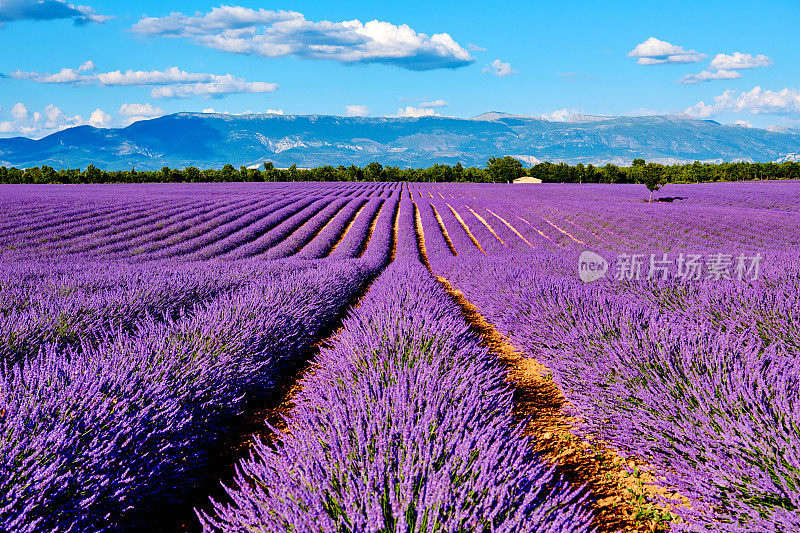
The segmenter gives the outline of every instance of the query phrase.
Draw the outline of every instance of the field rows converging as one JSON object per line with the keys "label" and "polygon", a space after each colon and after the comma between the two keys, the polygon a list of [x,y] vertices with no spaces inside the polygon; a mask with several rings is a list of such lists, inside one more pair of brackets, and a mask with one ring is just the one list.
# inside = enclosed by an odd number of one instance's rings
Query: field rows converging
{"label": "field rows converging", "polygon": [[767,182],[737,190],[713,185],[670,185],[679,201],[648,203],[636,186],[359,183],[270,183],[66,187],[49,196],[44,185],[0,188],[0,380],[0,531],[57,531],[543,531],[800,531],[800,387],[800,236],[800,187],[789,191]]}

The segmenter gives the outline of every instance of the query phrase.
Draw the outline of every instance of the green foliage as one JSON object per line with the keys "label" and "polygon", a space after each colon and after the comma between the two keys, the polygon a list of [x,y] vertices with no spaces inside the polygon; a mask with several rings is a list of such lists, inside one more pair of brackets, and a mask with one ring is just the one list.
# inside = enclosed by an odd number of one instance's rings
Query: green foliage
{"label": "green foliage", "polygon": [[493,157],[488,160],[486,164],[486,173],[492,182],[501,183],[509,183],[516,179],[525,175],[525,170],[521,162],[509,156],[502,157],[504,158]]}
{"label": "green foliage", "polygon": [[192,166],[182,169],[165,167],[156,171],[107,171],[90,164],[86,169],[66,169],[56,170],[46,165],[24,169],[0,167],[0,183],[31,184],[221,182],[252,181],[280,182],[297,181],[387,181],[410,182],[505,183],[526,175],[553,183],[641,183],[653,192],[668,183],[699,183],[725,181],[800,179],[800,162],[768,163],[754,163],[742,162],[713,164],[696,162],[683,165],[661,165],[636,159],[630,167],[621,167],[609,163],[600,168],[592,165],[543,162],[526,169],[521,162],[509,156],[489,158],[485,168],[465,167],[459,163],[454,165],[436,164],[427,168],[405,168],[386,166],[374,161],[363,168],[356,165],[334,167],[330,165],[307,169],[293,165],[289,168],[276,168],[272,162],[266,162],[259,168],[235,167],[229,163],[220,169],[201,170]]}

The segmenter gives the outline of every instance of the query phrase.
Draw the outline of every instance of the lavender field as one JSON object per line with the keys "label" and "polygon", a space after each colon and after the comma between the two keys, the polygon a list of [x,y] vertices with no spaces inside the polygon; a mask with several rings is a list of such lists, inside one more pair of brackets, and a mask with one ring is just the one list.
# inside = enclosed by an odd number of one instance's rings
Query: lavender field
{"label": "lavender field", "polygon": [[495,185],[368,183],[260,183],[70,186],[5,185],[0,191],[0,530],[21,532],[212,531],[374,532],[800,531],[800,182],[785,181],[666,186],[652,204],[643,185]]}

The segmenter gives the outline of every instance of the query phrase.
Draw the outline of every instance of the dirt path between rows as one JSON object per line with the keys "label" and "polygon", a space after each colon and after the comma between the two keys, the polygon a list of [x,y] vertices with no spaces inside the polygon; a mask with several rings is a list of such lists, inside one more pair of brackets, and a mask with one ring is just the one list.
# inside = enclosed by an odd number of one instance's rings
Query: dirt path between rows
{"label": "dirt path between rows", "polygon": [[556,465],[557,472],[573,485],[586,485],[591,492],[595,518],[593,525],[598,533],[667,531],[670,518],[666,508],[659,504],[659,495],[673,498],[677,496],[653,484],[656,480],[642,461],[626,460],[613,449],[597,442],[593,443],[576,438],[574,430],[578,421],[564,413],[565,398],[550,377],[550,371],[534,359],[526,357],[486,320],[472,303],[445,278],[437,276],[438,280],[461,308],[464,318],[508,371],[507,382],[514,388],[514,416],[520,420],[529,419],[525,433],[531,437],[531,447]]}
{"label": "dirt path between rows", "polygon": [[598,442],[593,443],[577,438],[574,429],[579,423],[563,411],[567,400],[552,379],[550,370],[533,358],[527,357],[481,315],[478,308],[473,304],[445,278],[434,273],[428,258],[420,211],[415,203],[415,227],[421,261],[460,307],[463,317],[485,345],[508,370],[507,381],[513,388],[515,419],[528,421],[524,433],[530,437],[531,447],[556,466],[556,472],[574,486],[586,486],[591,492],[591,505],[595,514],[593,525],[597,533],[667,531],[672,518],[665,507],[658,503],[660,495],[675,499],[679,496],[653,484],[656,480],[643,462],[632,460],[625,460],[617,451]]}

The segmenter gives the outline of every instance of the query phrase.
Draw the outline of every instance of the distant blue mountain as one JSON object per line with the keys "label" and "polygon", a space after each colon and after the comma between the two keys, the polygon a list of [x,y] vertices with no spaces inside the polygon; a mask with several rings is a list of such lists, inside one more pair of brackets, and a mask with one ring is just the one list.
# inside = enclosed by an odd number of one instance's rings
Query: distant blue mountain
{"label": "distant blue mountain", "polygon": [[490,156],[512,155],[530,165],[538,161],[628,164],[635,158],[664,163],[703,161],[776,161],[800,159],[800,131],[793,129],[778,131],[732,126],[680,116],[616,117],[580,117],[570,122],[552,122],[536,118],[492,112],[469,119],[438,117],[408,118],[366,118],[329,116],[239,115],[180,113],[138,122],[121,129],[100,129],[88,126],[73,127],[37,140],[22,138],[0,139],[0,165],[26,167],[45,164],[57,168],[85,168],[89,163],[105,169],[157,169],[163,166],[217,168],[225,164],[253,166],[271,160],[277,167],[364,164],[374,161],[393,166],[418,167],[437,163],[483,165]]}

